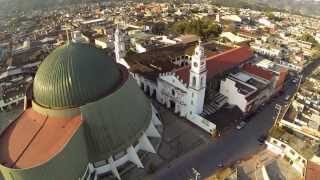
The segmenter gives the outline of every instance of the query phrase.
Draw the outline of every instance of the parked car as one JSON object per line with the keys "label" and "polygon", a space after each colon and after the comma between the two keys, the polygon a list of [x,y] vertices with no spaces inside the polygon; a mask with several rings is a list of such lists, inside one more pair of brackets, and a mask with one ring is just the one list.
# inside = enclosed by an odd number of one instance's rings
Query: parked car
{"label": "parked car", "polygon": [[260,145],[264,144],[264,143],[268,136],[264,134],[262,135],[258,138],[258,140]]}
{"label": "parked car", "polygon": [[289,101],[291,97],[292,96],[289,95],[285,96],[285,101]]}
{"label": "parked car", "polygon": [[246,123],[247,122],[242,121],[235,127],[239,130],[245,127]]}
{"label": "parked car", "polygon": [[218,165],[217,163],[217,167],[222,168],[224,167],[224,165],[222,161],[221,162],[220,161]]}

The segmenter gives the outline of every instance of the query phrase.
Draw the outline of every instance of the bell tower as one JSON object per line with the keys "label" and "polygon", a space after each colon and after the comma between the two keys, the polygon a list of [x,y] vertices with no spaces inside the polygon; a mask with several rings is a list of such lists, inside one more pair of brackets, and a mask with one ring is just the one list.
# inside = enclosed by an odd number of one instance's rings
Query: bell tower
{"label": "bell tower", "polygon": [[116,59],[116,62],[119,63],[120,63],[121,59],[123,59],[125,56],[125,47],[124,36],[120,29],[118,25],[117,25],[114,35],[114,49],[115,47],[114,51]]}
{"label": "bell tower", "polygon": [[205,97],[206,81],[207,72],[206,65],[206,58],[204,52],[204,48],[200,39],[199,42],[195,49],[194,55],[192,57],[190,73],[189,81],[190,101],[190,109],[192,113],[201,114],[203,110],[204,98]]}

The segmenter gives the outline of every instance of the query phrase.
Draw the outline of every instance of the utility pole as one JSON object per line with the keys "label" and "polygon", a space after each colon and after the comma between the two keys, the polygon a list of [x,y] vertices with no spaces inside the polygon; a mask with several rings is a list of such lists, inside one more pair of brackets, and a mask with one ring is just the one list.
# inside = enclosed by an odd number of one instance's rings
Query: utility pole
{"label": "utility pole", "polygon": [[276,129],[277,124],[279,120],[280,115],[282,110],[282,106],[278,104],[276,104],[275,107],[276,111],[277,109],[277,113],[273,126],[272,125],[271,129],[269,129],[269,136],[270,134],[275,127]]}

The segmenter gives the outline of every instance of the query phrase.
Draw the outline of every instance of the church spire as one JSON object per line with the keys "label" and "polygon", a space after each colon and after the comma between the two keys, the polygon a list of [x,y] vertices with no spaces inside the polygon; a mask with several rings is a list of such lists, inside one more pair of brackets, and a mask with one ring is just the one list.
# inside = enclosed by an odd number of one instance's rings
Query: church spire
{"label": "church spire", "polygon": [[195,72],[196,73],[200,73],[204,71],[206,71],[206,63],[203,44],[200,38],[199,37],[198,44],[195,49],[194,55],[192,57],[192,62],[191,71]]}
{"label": "church spire", "polygon": [[190,112],[197,114],[198,114],[202,113],[203,109],[204,99],[205,95],[206,83],[207,70],[206,69],[206,60],[204,48],[201,39],[199,39],[198,44],[195,48],[194,53],[192,57],[190,73],[189,80],[189,89],[190,93],[189,96],[191,100],[189,106]]}
{"label": "church spire", "polygon": [[114,35],[114,49],[115,47],[114,51],[116,59],[116,62],[119,63],[125,56],[125,49],[124,36],[121,31],[119,26],[117,23],[116,29]]}

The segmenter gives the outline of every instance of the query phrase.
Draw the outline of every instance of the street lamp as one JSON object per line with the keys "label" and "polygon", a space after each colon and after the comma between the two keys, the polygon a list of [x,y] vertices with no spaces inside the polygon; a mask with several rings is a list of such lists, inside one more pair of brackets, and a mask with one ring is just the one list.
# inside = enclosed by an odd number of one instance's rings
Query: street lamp
{"label": "street lamp", "polygon": [[[194,180],[200,180],[200,173],[194,168],[192,168],[192,171],[195,178]],[[192,177],[192,179],[193,179],[193,178]]]}

